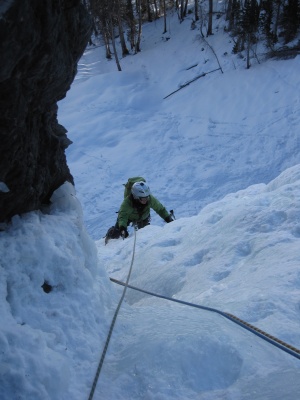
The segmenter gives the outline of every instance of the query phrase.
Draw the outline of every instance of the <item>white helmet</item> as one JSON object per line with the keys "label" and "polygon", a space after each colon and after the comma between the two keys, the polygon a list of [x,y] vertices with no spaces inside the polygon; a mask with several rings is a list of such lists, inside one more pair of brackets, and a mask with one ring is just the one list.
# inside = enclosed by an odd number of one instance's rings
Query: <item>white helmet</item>
{"label": "white helmet", "polygon": [[148,197],[150,194],[150,189],[148,185],[144,182],[137,182],[135,183],[134,183],[131,189],[131,192],[135,200],[136,199],[142,198],[144,197]]}

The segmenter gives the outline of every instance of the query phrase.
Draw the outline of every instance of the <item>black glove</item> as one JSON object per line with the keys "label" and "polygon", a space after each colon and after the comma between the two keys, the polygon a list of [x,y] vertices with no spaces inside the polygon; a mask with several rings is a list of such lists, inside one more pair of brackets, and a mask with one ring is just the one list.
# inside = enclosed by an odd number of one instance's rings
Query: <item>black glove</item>
{"label": "black glove", "polygon": [[167,216],[164,220],[166,220],[164,221],[168,223],[173,222],[173,219],[171,215]]}
{"label": "black glove", "polygon": [[129,235],[129,234],[126,228],[122,226],[118,229],[120,229],[120,233],[123,239],[128,237]]}

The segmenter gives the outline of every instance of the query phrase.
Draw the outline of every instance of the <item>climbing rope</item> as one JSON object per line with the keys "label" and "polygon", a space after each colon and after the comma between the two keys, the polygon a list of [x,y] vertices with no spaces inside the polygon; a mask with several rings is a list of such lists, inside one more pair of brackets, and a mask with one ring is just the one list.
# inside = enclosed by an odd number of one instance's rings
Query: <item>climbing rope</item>
{"label": "climbing rope", "polygon": [[271,335],[252,325],[229,313],[224,312],[217,309],[212,308],[195,304],[180,300],[161,295],[129,285],[122,282],[113,278],[110,278],[111,281],[119,285],[125,286],[131,289],[153,296],[185,305],[196,308],[217,313],[237,324],[263,339],[282,350],[295,357],[300,359],[300,350]]}
{"label": "climbing rope", "polygon": [[99,377],[104,361],[108,347],[112,334],[116,320],[126,292],[131,273],[134,260],[136,241],[136,229],[134,229],[134,240],[132,258],[130,267],[126,282],[127,283],[123,283],[124,289],[115,312],[112,320],[107,338],[104,347],[102,354],[95,376],[90,394],[88,400],[92,400],[96,387]]}
{"label": "climbing rope", "polygon": [[134,233],[134,242],[131,262],[127,278],[125,283],[110,277],[111,281],[119,285],[124,286],[123,292],[113,317],[103,351],[97,369],[90,393],[88,400],[92,400],[104,361],[111,337],[117,317],[126,293],[127,288],[134,290],[156,297],[200,309],[217,313],[237,324],[243,328],[249,331],[296,358],[300,359],[300,350],[271,335],[233,315],[210,307],[203,306],[158,294],[130,285],[129,282],[132,270],[134,260],[136,243],[136,232],[137,228],[135,226]]}

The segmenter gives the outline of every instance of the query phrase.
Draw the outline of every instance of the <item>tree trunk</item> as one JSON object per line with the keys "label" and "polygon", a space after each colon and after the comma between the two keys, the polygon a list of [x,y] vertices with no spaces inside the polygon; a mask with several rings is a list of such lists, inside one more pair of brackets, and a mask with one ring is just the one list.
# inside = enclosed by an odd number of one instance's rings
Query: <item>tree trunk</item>
{"label": "tree trunk", "polygon": [[226,12],[226,21],[229,21],[231,17],[232,7],[232,0],[228,0],[228,4]]}
{"label": "tree trunk", "polygon": [[251,34],[249,33],[247,33],[246,38],[246,47],[247,45],[246,52],[247,68],[248,70],[250,67],[250,48],[251,38]]}
{"label": "tree trunk", "polygon": [[150,2],[151,1],[147,0],[147,10],[148,18],[148,22],[152,22],[152,15],[151,11]]}
{"label": "tree trunk", "polygon": [[183,15],[185,18],[187,14],[187,10],[188,0],[185,0],[184,11]]}
{"label": "tree trunk", "polygon": [[129,52],[127,48],[124,35],[122,22],[122,18],[120,6],[120,0],[117,0],[117,15],[119,32],[120,38],[120,42],[122,50],[122,56],[124,57],[129,54]]}
{"label": "tree trunk", "polygon": [[180,5],[180,22],[182,22],[184,18],[184,0],[181,0]]}
{"label": "tree trunk", "polygon": [[194,5],[194,9],[195,21],[198,21],[199,19],[199,7],[198,0],[195,0]]}
{"label": "tree trunk", "polygon": [[163,4],[164,18],[164,29],[163,33],[164,35],[167,31],[167,26],[166,11],[166,0],[163,0]]}
{"label": "tree trunk", "polygon": [[104,18],[103,19],[101,22],[101,29],[105,45],[106,53],[106,57],[107,59],[111,59],[112,57],[112,53],[110,49],[110,42],[109,44],[110,37],[107,26],[106,25],[107,23]]}
{"label": "tree trunk", "polygon": [[142,27],[141,3],[141,0],[138,0],[138,8],[139,20],[138,35],[135,47],[135,53],[139,52],[141,51],[140,46],[141,37]]}
{"label": "tree trunk", "polygon": [[135,27],[135,19],[134,17],[132,4],[131,0],[127,0],[126,11],[126,15],[127,21],[129,28],[129,38],[131,49],[132,50],[134,49],[135,45],[135,36],[136,32]]}
{"label": "tree trunk", "polygon": [[110,16],[110,27],[112,43],[114,54],[115,60],[117,65],[118,71],[122,71],[119,61],[118,57],[115,43],[114,28],[112,16]]}
{"label": "tree trunk", "polygon": [[120,42],[122,50],[122,56],[124,57],[129,54],[129,52],[126,45],[124,34],[123,30],[122,21],[120,17],[118,17],[118,25],[120,38]]}
{"label": "tree trunk", "polygon": [[214,34],[212,32],[212,24],[213,8],[213,0],[209,0],[209,6],[208,23],[207,36]]}
{"label": "tree trunk", "polygon": [[155,15],[155,19],[158,19],[159,17],[159,13],[157,5],[157,1],[155,0],[154,1]]}
{"label": "tree trunk", "polygon": [[236,9],[237,9],[237,2],[240,0],[229,0],[228,9],[227,8],[226,18],[226,20],[228,16],[229,23],[228,26],[228,31],[232,31],[235,27],[236,21],[238,17]]}
{"label": "tree trunk", "polygon": [[279,25],[280,11],[282,3],[282,1],[280,0],[278,0],[274,3],[276,4],[277,2],[277,8],[275,20],[274,24],[273,33],[276,37],[277,36],[278,26]]}

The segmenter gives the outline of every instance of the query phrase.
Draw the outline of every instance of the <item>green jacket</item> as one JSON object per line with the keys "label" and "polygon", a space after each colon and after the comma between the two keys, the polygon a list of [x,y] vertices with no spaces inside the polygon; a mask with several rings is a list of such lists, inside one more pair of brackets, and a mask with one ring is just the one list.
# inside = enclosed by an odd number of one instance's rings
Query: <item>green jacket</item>
{"label": "green jacket", "polygon": [[134,200],[132,195],[130,195],[125,198],[121,205],[118,215],[118,224],[120,228],[122,226],[126,228],[130,222],[138,222],[143,220],[149,217],[150,213],[150,208],[152,208],[160,217],[164,219],[168,217],[169,213],[163,205],[151,194],[147,203],[144,207],[140,202]]}

